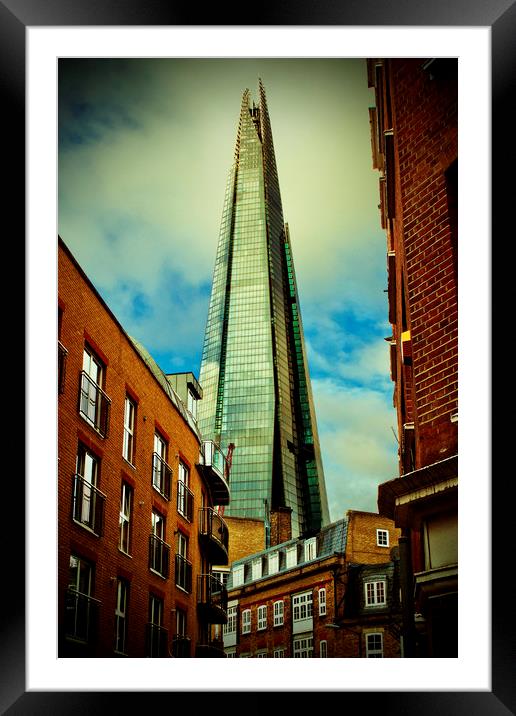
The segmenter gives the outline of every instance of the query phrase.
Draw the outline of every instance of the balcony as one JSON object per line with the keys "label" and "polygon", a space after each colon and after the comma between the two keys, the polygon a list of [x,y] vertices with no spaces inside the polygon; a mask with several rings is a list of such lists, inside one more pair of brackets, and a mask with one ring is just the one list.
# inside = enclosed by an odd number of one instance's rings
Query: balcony
{"label": "balcony", "polygon": [[227,461],[219,446],[212,441],[203,441],[199,461],[197,464],[198,469],[206,480],[210,487],[215,505],[228,505],[230,500],[230,494],[229,485],[226,476],[226,467]]}
{"label": "balcony", "polygon": [[187,658],[191,657],[191,642],[190,637],[183,635],[174,635],[172,643],[172,656],[178,658]]}
{"label": "balcony", "polygon": [[170,497],[170,487],[172,470],[168,464],[154,451],[152,458],[152,485],[160,494],[168,500]]}
{"label": "balcony", "polygon": [[164,578],[168,578],[169,574],[169,562],[170,546],[156,535],[151,534],[149,540],[149,568]]}
{"label": "balcony", "polygon": [[226,588],[221,581],[211,574],[200,574],[198,578],[197,600],[199,616],[205,622],[211,624],[225,624],[227,621],[227,602],[228,600]]}
{"label": "balcony", "polygon": [[199,509],[199,533],[208,555],[208,559],[212,564],[223,565],[228,564],[228,543],[229,539],[228,528],[221,516],[211,507]]}
{"label": "balcony", "polygon": [[149,657],[160,658],[168,656],[168,630],[159,625],[150,622],[146,624],[146,656]]}
{"label": "balcony", "polygon": [[193,517],[193,505],[194,497],[193,492],[189,489],[185,483],[179,480],[177,484],[177,510],[184,518],[191,522]]}
{"label": "balcony", "polygon": [[192,564],[186,558],[179,554],[175,554],[175,585],[189,593],[192,591]]}
{"label": "balcony", "polygon": [[65,602],[65,623],[64,627],[66,637],[84,644],[90,644],[95,637],[98,620],[98,610],[100,605],[100,601],[88,595],[69,588],[66,593]]}
{"label": "balcony", "polygon": [[92,484],[79,474],[75,474],[73,478],[72,507],[72,515],[75,522],[89,529],[97,536],[101,536],[102,532],[104,511],[104,505],[106,496]]}
{"label": "balcony", "polygon": [[108,432],[109,416],[111,401],[104,391],[93,381],[85,371],[81,371],[81,375],[79,395],[79,413],[102,437],[106,437]]}
{"label": "balcony", "polygon": [[197,643],[195,653],[196,658],[227,658],[224,649],[224,645],[222,640],[211,640],[205,643]]}

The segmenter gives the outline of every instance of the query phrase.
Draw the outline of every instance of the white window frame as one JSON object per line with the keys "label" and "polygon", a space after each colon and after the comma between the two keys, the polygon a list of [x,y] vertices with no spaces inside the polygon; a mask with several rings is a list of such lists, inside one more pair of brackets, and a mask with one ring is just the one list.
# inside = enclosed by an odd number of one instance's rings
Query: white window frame
{"label": "white window frame", "polygon": [[223,631],[224,635],[234,634],[237,630],[237,616],[238,608],[236,604],[232,606],[228,606],[227,611],[227,623],[223,627]]}
{"label": "white window frame", "polygon": [[313,615],[313,595],[311,591],[301,593],[292,596],[292,603],[293,623],[311,618]]}
{"label": "white window frame", "polygon": [[127,482],[122,482],[119,518],[119,550],[125,554],[130,554],[131,521],[132,513],[132,507],[133,489]]}
{"label": "white window frame", "polygon": [[252,580],[256,580],[262,578],[262,559],[261,557],[257,559],[254,559],[251,564],[251,568]]}
{"label": "white window frame", "polygon": [[134,460],[134,431],[136,411],[136,402],[128,395],[126,394],[124,406],[124,420],[123,443],[123,449],[122,453],[125,460],[133,466]]}
{"label": "white window frame", "polygon": [[287,569],[292,567],[297,566],[297,543],[296,545],[286,548],[285,552],[286,554],[286,567]]}
{"label": "white window frame", "polygon": [[261,650],[256,652],[256,658],[266,658],[268,657],[268,653],[267,650]]}
{"label": "white window frame", "polygon": [[326,609],[326,588],[321,588],[318,590],[319,612],[319,616],[325,616],[327,612]]}
{"label": "white window frame", "polygon": [[278,647],[280,648],[275,648],[273,651],[273,657],[276,658],[285,658],[285,654],[286,650],[284,647]]}
{"label": "white window frame", "polygon": [[232,587],[236,587],[240,586],[244,584],[244,564],[240,564],[232,568]]}
{"label": "white window frame", "polygon": [[124,579],[119,577],[117,580],[117,600],[115,610],[115,642],[114,651],[118,653],[126,654],[127,626],[127,612],[128,590],[129,589],[128,582]]}
{"label": "white window frame", "polygon": [[376,578],[378,579],[370,579],[364,583],[365,597],[365,603],[366,607],[385,606],[387,602],[386,600],[387,584],[386,579]]}
{"label": "white window frame", "polygon": [[[383,658],[383,632],[370,632],[365,634],[366,648],[366,658]],[[375,645],[370,645],[370,640],[371,636],[375,638],[375,642],[379,636],[380,645],[379,647]]]}
{"label": "white window frame", "polygon": [[178,470],[178,496],[177,507],[178,511],[182,516],[187,517],[187,505],[190,477],[190,472],[188,467],[184,462],[180,460]]}
{"label": "white window frame", "polygon": [[313,634],[302,634],[294,636],[293,641],[293,658],[311,658],[313,655]]}
{"label": "white window frame", "polygon": [[[165,491],[165,469],[167,454],[167,443],[160,433],[155,430],[154,439],[153,471],[152,477],[153,487],[163,495]],[[157,455],[159,459],[155,459]]]}
{"label": "white window frame", "polygon": [[282,626],[284,623],[284,600],[278,600],[273,603],[273,626]]}
{"label": "white window frame", "polygon": [[327,640],[321,640],[319,643],[319,657],[322,658],[327,658],[328,656],[328,651]]}
{"label": "white window frame", "polygon": [[241,634],[247,634],[251,632],[251,609],[244,609],[241,614]]}
{"label": "white window frame", "polygon": [[310,561],[316,558],[317,554],[316,549],[316,539],[317,538],[313,537],[308,539],[304,542],[304,561]]}
{"label": "white window frame", "polygon": [[385,529],[376,529],[377,542],[377,546],[388,548],[389,546],[389,531]]}
{"label": "white window frame", "polygon": [[258,631],[267,629],[267,605],[259,605],[257,612],[257,629]]}

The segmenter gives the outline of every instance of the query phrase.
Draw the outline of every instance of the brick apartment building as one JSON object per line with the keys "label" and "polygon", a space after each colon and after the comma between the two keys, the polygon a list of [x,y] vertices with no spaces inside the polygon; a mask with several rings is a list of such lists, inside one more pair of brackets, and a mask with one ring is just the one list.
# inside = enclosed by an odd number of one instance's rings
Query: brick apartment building
{"label": "brick apartment building", "polygon": [[331,524],[312,537],[291,539],[232,563],[228,584],[228,622],[222,629],[227,657],[284,658],[329,658],[340,657],[357,658],[400,657],[400,623],[398,570],[396,552],[399,531],[391,520],[372,513],[349,511],[345,518]]}
{"label": "brick apartment building", "polygon": [[228,475],[225,466],[226,459],[214,443],[203,441],[194,419],[196,401],[203,393],[192,373],[166,376],[141,345],[128,336],[92,285],[62,240],[58,242],[58,609],[59,657],[153,657],[224,656],[222,645],[213,639],[212,625],[226,623],[226,590],[212,572],[212,564],[228,564],[228,529],[217,508],[229,503]]}
{"label": "brick apartment building", "polygon": [[373,165],[379,172],[381,226],[386,230],[389,307],[391,366],[399,439],[399,477],[379,486],[378,512],[391,518],[401,528],[400,557],[404,618],[405,656],[457,656],[457,607],[458,367],[457,228],[458,181],[457,124],[457,61],[453,59],[368,59],[368,82],[375,92],[375,106],[370,112]]}

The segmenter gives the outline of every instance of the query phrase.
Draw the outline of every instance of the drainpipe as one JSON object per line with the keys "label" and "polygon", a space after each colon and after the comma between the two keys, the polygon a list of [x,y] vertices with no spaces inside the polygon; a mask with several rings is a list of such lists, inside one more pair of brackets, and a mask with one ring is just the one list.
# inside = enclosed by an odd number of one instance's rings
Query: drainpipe
{"label": "drainpipe", "polygon": [[410,538],[410,529],[403,529],[398,542],[399,546],[400,566],[400,579],[402,611],[402,629],[404,658],[416,657],[415,640],[414,606],[413,585],[413,575],[411,559]]}

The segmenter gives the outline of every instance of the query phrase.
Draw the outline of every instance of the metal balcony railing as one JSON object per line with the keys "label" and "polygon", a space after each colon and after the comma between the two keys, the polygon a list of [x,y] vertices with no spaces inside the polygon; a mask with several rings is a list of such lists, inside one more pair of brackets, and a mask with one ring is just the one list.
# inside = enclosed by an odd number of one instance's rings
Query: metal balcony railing
{"label": "metal balcony railing", "polygon": [[152,486],[156,489],[168,500],[170,497],[170,488],[172,471],[169,465],[154,451],[152,458]]}
{"label": "metal balcony railing", "polygon": [[170,546],[156,535],[151,534],[149,538],[149,568],[165,578],[169,577]]}
{"label": "metal balcony railing", "polygon": [[168,657],[168,630],[154,623],[148,622],[146,625],[146,657]]}
{"label": "metal balcony railing", "polygon": [[180,658],[189,658],[191,655],[191,641],[189,636],[183,635],[174,635],[172,642],[172,647],[171,649],[173,657]]}
{"label": "metal balcony railing", "polygon": [[210,467],[218,472],[224,478],[226,471],[226,459],[220,447],[213,441],[208,440],[203,442],[202,449],[203,459],[203,463],[206,467]]}
{"label": "metal balcony railing", "polygon": [[210,486],[213,499],[213,504],[220,505],[229,505],[230,497],[229,485],[228,481],[227,460],[218,444],[211,440],[207,440],[202,443],[199,459],[197,465],[199,470]]}
{"label": "metal balcony railing", "polygon": [[211,574],[202,574],[198,576],[198,583],[197,600],[199,605],[213,609],[219,609],[226,613],[228,599],[226,587],[218,578]]}
{"label": "metal balcony railing", "polygon": [[104,507],[106,496],[92,484],[79,474],[74,474],[73,479],[72,502],[72,515],[74,521],[88,528],[98,536],[101,536],[103,527]]}
{"label": "metal balcony railing", "polygon": [[190,594],[192,590],[192,563],[180,554],[175,554],[175,584]]}
{"label": "metal balcony railing", "polygon": [[188,488],[184,482],[178,480],[177,487],[177,509],[179,513],[191,522],[193,517],[193,508],[194,496],[192,491]]}
{"label": "metal balcony railing", "polygon": [[[199,510],[199,534],[203,537],[208,539],[214,542],[217,549],[218,554],[227,558],[228,551],[229,535],[228,527],[222,517],[211,507],[206,507]],[[218,564],[227,563],[217,561]]]}
{"label": "metal balcony railing", "polygon": [[65,622],[64,627],[66,637],[85,643],[89,643],[93,639],[96,632],[98,620],[98,613],[100,601],[88,595],[72,589],[68,589],[65,598]]}
{"label": "metal balcony railing", "polygon": [[104,391],[93,381],[85,371],[81,371],[80,387],[79,394],[79,412],[85,419],[102,437],[106,437],[108,432],[109,416],[111,401]]}

